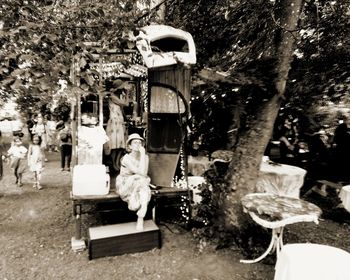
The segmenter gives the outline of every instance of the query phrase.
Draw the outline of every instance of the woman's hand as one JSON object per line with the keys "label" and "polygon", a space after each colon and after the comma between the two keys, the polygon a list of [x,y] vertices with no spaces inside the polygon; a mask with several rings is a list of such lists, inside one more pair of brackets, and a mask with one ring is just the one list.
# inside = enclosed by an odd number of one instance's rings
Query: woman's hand
{"label": "woman's hand", "polygon": [[139,151],[141,154],[145,154],[145,149],[141,144],[139,147]]}

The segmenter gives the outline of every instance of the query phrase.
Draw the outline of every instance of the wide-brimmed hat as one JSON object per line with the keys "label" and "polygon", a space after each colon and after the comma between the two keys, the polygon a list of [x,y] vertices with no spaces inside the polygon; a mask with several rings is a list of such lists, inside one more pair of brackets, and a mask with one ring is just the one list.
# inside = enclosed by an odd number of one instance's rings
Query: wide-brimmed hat
{"label": "wide-brimmed hat", "polygon": [[113,88],[116,89],[122,89],[126,88],[127,84],[127,82],[120,79],[116,79],[118,80],[113,81]]}
{"label": "wide-brimmed hat", "polygon": [[127,140],[126,143],[127,147],[129,145],[131,141],[136,139],[141,140],[144,142],[145,142],[145,139],[140,136],[139,134],[135,133],[129,135]]}

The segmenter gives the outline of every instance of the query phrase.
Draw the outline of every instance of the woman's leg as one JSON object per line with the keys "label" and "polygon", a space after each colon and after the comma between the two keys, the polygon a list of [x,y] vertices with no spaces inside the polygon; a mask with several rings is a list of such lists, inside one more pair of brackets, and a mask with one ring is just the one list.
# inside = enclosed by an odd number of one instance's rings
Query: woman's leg
{"label": "woman's leg", "polygon": [[19,176],[18,172],[19,162],[17,159],[17,161],[14,168],[14,174],[16,178],[16,184],[20,183],[19,182]]}
{"label": "woman's leg", "polygon": [[68,145],[67,146],[67,167],[69,171],[70,169],[71,160],[72,154],[72,146]]}
{"label": "woman's leg", "polygon": [[143,230],[143,226],[144,218],[146,214],[149,202],[151,197],[151,193],[149,188],[147,187],[149,186],[145,186],[139,189],[139,194],[140,202],[141,206],[137,212],[138,219],[137,222],[136,229],[139,230]]}
{"label": "woman's leg", "polygon": [[61,163],[61,168],[62,170],[65,166],[65,152],[64,145],[61,145],[60,147]]}
{"label": "woman's leg", "polygon": [[18,178],[18,183],[17,183],[19,187],[22,187],[23,183],[22,185],[22,173],[19,173],[17,174]]}

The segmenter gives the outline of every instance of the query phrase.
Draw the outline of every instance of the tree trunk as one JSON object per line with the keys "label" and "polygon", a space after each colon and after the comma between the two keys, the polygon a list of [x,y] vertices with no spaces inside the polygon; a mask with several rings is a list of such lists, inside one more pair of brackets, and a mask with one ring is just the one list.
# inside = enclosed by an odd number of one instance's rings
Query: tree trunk
{"label": "tree trunk", "polygon": [[226,178],[230,188],[229,192],[222,200],[222,209],[225,226],[229,229],[236,228],[242,233],[247,221],[247,215],[243,214],[241,203],[241,198],[248,193],[255,192],[255,187],[262,157],[272,134],[274,125],[280,106],[282,97],[285,91],[286,83],[294,51],[295,31],[297,27],[300,13],[302,8],[303,0],[280,0],[275,3],[278,12],[276,25],[278,29],[276,33],[275,48],[275,56],[277,60],[276,71],[277,77],[275,81],[271,81],[275,88],[277,93],[268,101],[260,106],[257,116],[249,123],[249,129],[242,134],[238,135],[238,140],[235,146],[234,155],[229,167]]}

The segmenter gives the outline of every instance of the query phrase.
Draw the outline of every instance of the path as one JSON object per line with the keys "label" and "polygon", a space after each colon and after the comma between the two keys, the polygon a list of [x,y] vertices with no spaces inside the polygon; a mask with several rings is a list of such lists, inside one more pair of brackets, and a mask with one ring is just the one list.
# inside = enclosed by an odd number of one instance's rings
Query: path
{"label": "path", "polygon": [[[75,279],[93,280],[98,279],[153,280],[157,279],[174,280],[227,280],[231,279],[242,280],[273,279],[273,266],[261,264],[250,265],[240,264],[238,259],[243,258],[238,251],[228,250],[215,250],[210,246],[206,246],[203,250],[199,250],[197,241],[193,240],[191,233],[173,225],[169,225],[171,231],[166,227],[161,227],[163,242],[162,248],[146,252],[92,260],[88,260],[87,251],[80,253],[74,253],[70,246],[70,240],[74,232],[74,226],[69,197],[70,187],[70,173],[59,171],[58,153],[48,154],[49,161],[46,165],[43,175],[42,184],[44,188],[40,191],[32,188],[31,174],[26,174],[24,178],[24,186],[20,189],[15,186],[13,176],[7,173],[0,183],[0,246],[1,250],[0,259],[0,280],[7,280],[60,279],[64,280]],[[84,223],[94,223],[90,220]],[[7,165],[5,172],[9,172]]]}

